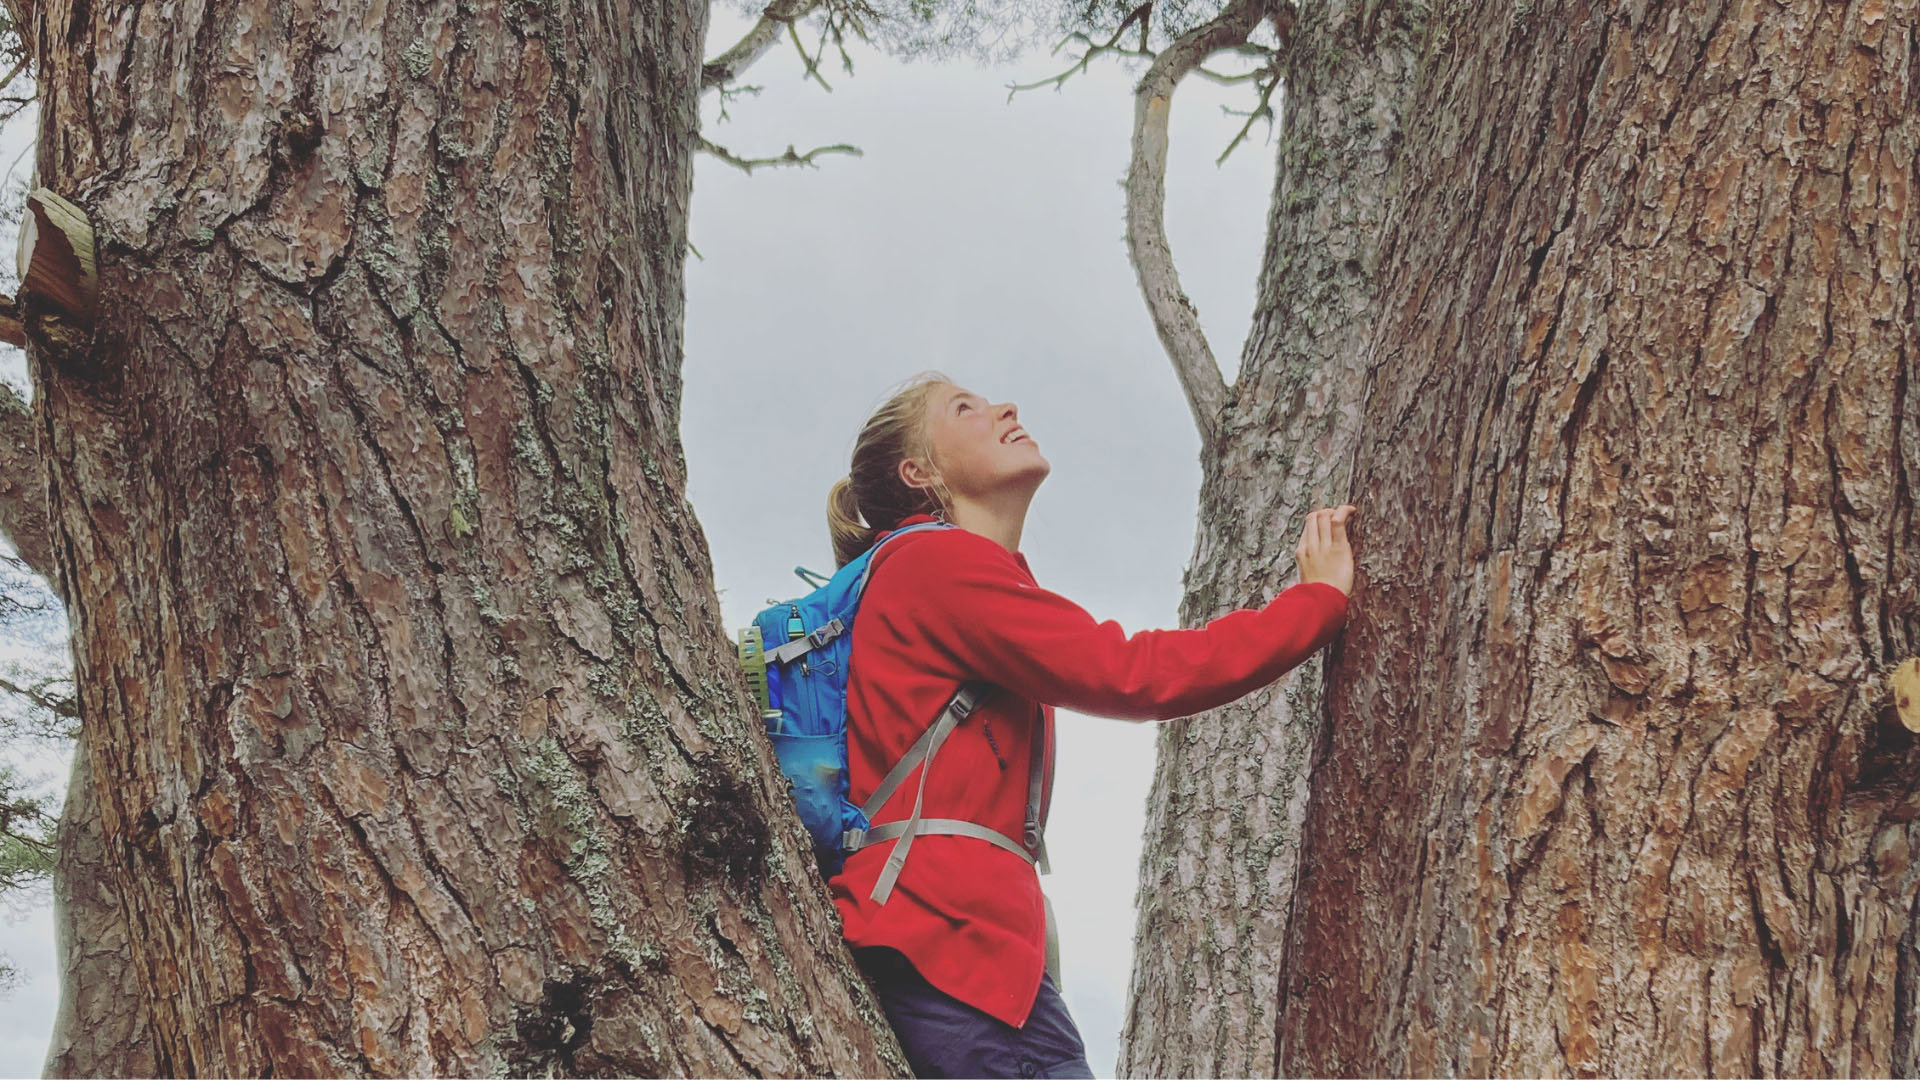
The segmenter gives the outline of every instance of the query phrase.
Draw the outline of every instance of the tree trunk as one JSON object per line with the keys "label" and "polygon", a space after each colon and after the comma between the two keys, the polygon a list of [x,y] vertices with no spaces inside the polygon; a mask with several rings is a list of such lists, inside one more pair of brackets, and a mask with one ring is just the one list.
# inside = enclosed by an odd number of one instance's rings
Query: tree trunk
{"label": "tree trunk", "polygon": [[[83,738],[75,742],[70,777],[55,836],[56,858],[51,877],[59,989],[58,1005],[44,1070],[47,1076],[152,1076],[156,1070],[150,1044],[147,1004],[129,960],[127,927],[108,861],[108,847],[101,833]],[[58,577],[48,532],[44,470],[30,404],[0,384],[0,528],[28,568],[52,584]]]}
{"label": "tree trunk", "polygon": [[[1397,9],[1378,10],[1344,0],[1302,3],[1287,52],[1276,183],[1254,322],[1213,454],[1204,458],[1200,529],[1182,608],[1182,625],[1196,626],[1235,608],[1257,605],[1290,582],[1291,552],[1309,510],[1339,501],[1350,486],[1365,380],[1364,348],[1403,101],[1414,74],[1416,19]],[[1299,839],[1324,693],[1321,659],[1317,657],[1275,685],[1216,711],[1161,726],[1141,866],[1133,971],[1119,1064],[1122,1076],[1266,1076],[1274,1071],[1279,974],[1289,904],[1299,871]]]}
{"label": "tree trunk", "polygon": [[[1359,353],[1366,375],[1351,487],[1324,493],[1362,506],[1360,578],[1349,629],[1327,668],[1323,742],[1305,811],[1299,885],[1287,915],[1275,1067],[1286,1075],[1912,1073],[1920,748],[1895,718],[1883,676],[1920,646],[1913,488],[1920,464],[1915,307],[1920,81],[1913,0],[1819,4],[1643,3],[1607,10],[1569,2],[1436,11],[1420,44]],[[1249,506],[1207,502],[1197,568],[1215,557],[1203,539],[1261,519]],[[1156,905],[1205,909],[1207,894],[1160,887]],[[1249,352],[1247,384],[1299,353]],[[1209,839],[1184,857],[1193,865],[1235,858],[1234,848]],[[1201,784],[1198,765],[1162,785]]]}
{"label": "tree trunk", "polygon": [[904,1067],[847,956],[720,629],[705,542],[686,502],[677,433],[685,220],[706,6],[693,0],[653,0],[632,8],[377,3],[317,8],[271,0],[155,9],[55,1],[37,9],[41,183],[81,205],[97,233],[100,301],[92,321],[25,302],[53,544],[69,609],[93,794],[150,1022],[154,1070],[165,1074],[896,1073]]}
{"label": "tree trunk", "polygon": [[108,846],[101,832],[84,737],[74,745],[73,765],[57,836],[58,858],[52,881],[60,984],[59,1006],[45,1064],[45,1075],[61,1077],[131,1077],[159,1075],[148,1021],[149,1009],[130,961],[130,938],[111,874]]}

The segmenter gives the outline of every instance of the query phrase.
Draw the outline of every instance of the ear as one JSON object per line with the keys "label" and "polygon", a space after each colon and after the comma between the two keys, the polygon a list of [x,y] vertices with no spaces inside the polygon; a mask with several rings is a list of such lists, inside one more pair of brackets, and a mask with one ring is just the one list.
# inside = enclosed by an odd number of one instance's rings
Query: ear
{"label": "ear", "polygon": [[897,469],[900,480],[910,489],[930,489],[933,485],[933,478],[929,469],[918,458],[908,458],[901,461]]}

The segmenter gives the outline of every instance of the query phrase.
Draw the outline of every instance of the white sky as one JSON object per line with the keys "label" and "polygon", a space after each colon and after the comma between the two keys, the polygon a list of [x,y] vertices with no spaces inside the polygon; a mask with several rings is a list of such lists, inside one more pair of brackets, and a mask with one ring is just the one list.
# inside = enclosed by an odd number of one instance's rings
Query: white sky
{"label": "white sky", "polygon": [[[891,385],[924,368],[939,369],[995,400],[1012,400],[1054,468],[1031,510],[1022,546],[1040,582],[1130,630],[1176,626],[1181,574],[1192,549],[1199,478],[1197,437],[1173,373],[1152,330],[1125,255],[1122,194],[1137,70],[1107,61],[1063,86],[1007,98],[1005,86],[1058,73],[1070,61],[1040,52],[1002,69],[965,63],[901,65],[861,48],[855,77],[830,66],[831,95],[804,81],[792,49],[781,48],[749,73],[766,92],[736,102],[724,124],[708,106],[707,136],[747,157],[849,141],[864,157],[823,156],[819,169],[764,169],[749,177],[708,157],[698,160],[690,239],[704,258],[689,260],[683,428],[692,502],[708,536],[729,631],[746,624],[767,599],[801,592],[793,566],[832,570],[823,510],[828,486],[847,471],[854,434]],[[1136,871],[1155,741],[1151,728],[1063,713],[1049,846],[1055,872],[1044,882],[1061,922],[1064,991],[1097,1073],[1112,1073],[1130,966]],[[1190,79],[1173,107],[1167,226],[1184,285],[1231,380],[1252,308],[1273,170],[1263,128],[1221,168],[1212,162],[1242,123],[1220,106],[1248,107],[1249,93]],[[57,996],[50,911],[44,903],[21,917],[0,917],[0,946],[25,977],[0,1010],[0,1077],[40,1075]],[[744,32],[750,20],[716,8],[707,51],[711,56]],[[0,135],[0,169],[32,134],[30,119]],[[0,365],[9,378],[22,371],[17,352]],[[45,758],[40,771],[64,779],[63,766]],[[0,261],[12,261],[11,237],[0,237]]]}

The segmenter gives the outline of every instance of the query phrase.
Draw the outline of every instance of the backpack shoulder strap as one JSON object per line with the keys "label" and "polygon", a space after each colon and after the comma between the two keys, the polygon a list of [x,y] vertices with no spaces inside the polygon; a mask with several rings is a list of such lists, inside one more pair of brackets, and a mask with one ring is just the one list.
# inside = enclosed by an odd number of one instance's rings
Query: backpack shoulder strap
{"label": "backpack shoulder strap", "polygon": [[931,748],[972,712],[991,690],[990,686],[980,683],[968,683],[962,685],[937,719],[906,752],[882,780],[872,795],[861,808],[863,815],[872,820],[919,763],[931,757]]}
{"label": "backpack shoulder strap", "polygon": [[843,849],[849,853],[874,844],[898,837],[869,896],[878,903],[886,904],[916,836],[922,834],[924,793],[931,762],[947,736],[978,704],[990,688],[976,682],[962,685],[934,723],[895,766],[862,809],[870,820],[916,765],[923,765],[912,813],[897,832],[880,837],[877,829],[850,830],[843,837]]}
{"label": "backpack shoulder strap", "polygon": [[1050,869],[1045,846],[1041,807],[1045,794],[1044,789],[1047,746],[1047,726],[1044,713],[1036,709],[1030,746],[1029,779],[1028,793],[1022,838],[1029,858],[1036,863],[1041,873],[1048,874]]}
{"label": "backpack shoulder strap", "polygon": [[922,817],[924,793],[931,762],[947,737],[992,689],[985,683],[964,683],[933,724],[893,767],[861,809],[869,821],[879,812],[917,766],[923,766],[912,813],[907,819],[844,832],[841,845],[847,854],[878,843],[896,841],[869,897],[882,905],[888,901],[916,835],[963,835],[986,841],[1047,870],[1045,849],[1038,817],[1044,773],[1044,725],[1036,725],[1030,769],[1029,794],[1023,840],[1019,843],[984,825],[960,819]]}

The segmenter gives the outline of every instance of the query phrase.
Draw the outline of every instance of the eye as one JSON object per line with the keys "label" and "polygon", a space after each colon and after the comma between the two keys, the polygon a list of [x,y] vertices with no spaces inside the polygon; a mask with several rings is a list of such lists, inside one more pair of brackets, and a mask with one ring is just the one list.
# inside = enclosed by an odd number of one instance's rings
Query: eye
{"label": "eye", "polygon": [[957,404],[956,412],[968,409],[972,407],[967,401],[962,401]]}

